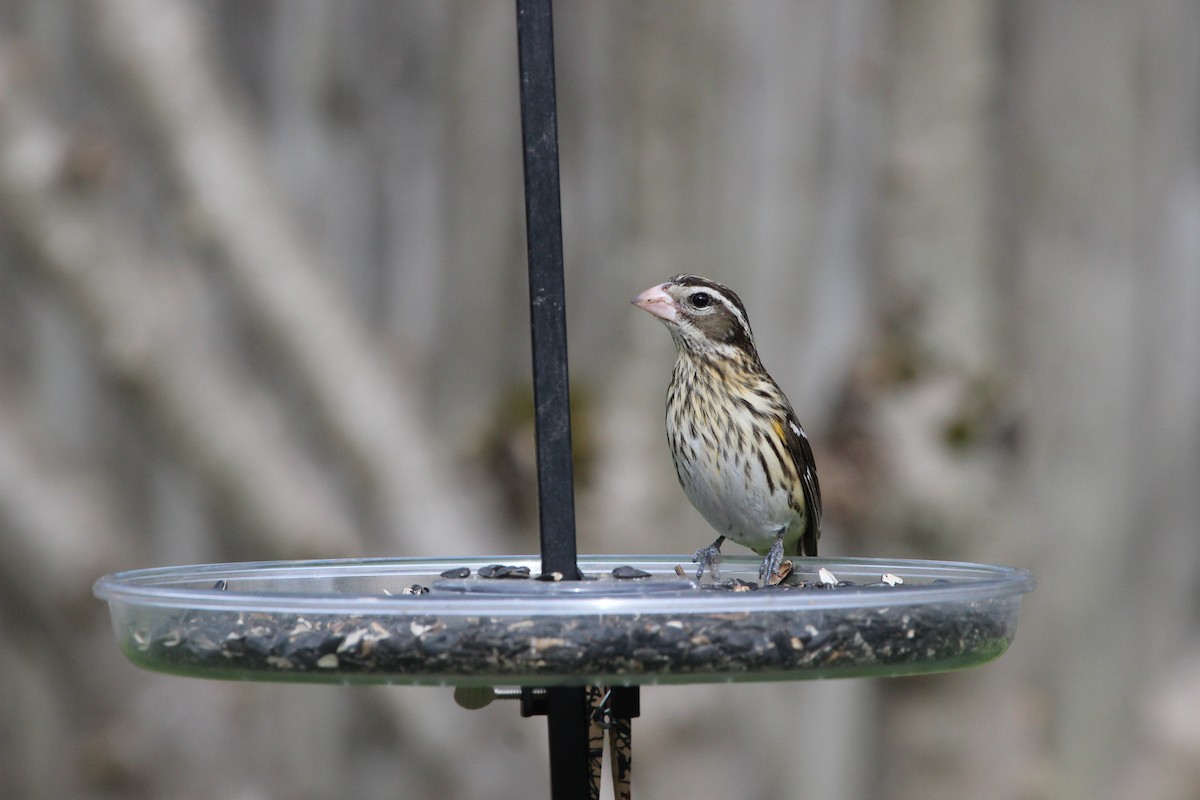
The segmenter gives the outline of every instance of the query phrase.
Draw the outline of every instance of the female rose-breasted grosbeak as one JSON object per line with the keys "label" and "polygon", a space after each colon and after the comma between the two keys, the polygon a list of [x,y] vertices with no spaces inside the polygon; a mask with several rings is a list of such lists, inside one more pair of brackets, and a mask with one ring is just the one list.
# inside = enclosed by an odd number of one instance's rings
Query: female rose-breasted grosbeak
{"label": "female rose-breasted grosbeak", "polygon": [[760,579],[765,585],[781,566],[784,554],[816,556],[821,518],[821,498],[812,450],[787,398],[760,363],[744,304],[732,290],[718,282],[682,273],[641,293],[631,302],[665,322],[678,352],[667,393],[666,422],[668,440],[677,475],[688,499],[720,535],[710,546],[698,549],[692,561],[698,563],[697,580],[707,567],[717,579],[721,545],[727,537],[765,556],[760,569]]}

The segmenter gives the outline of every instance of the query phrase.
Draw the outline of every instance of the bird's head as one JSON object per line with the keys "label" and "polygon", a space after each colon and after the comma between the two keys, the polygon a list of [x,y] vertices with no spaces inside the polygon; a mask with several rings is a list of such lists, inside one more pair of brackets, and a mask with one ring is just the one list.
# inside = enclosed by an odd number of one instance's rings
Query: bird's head
{"label": "bird's head", "polygon": [[749,357],[758,360],[745,307],[738,295],[726,286],[708,279],[692,275],[680,274],[663,283],[649,288],[636,297],[632,303],[659,318],[666,324],[680,353],[698,356],[731,357]]}

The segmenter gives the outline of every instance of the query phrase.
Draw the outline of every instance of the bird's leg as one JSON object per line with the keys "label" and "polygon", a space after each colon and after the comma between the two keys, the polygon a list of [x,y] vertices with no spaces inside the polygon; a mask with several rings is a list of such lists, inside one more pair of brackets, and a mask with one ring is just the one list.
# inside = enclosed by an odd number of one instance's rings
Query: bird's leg
{"label": "bird's leg", "polygon": [[720,575],[718,566],[721,556],[720,548],[726,537],[722,534],[711,545],[696,550],[692,561],[699,564],[696,576],[697,581],[701,579],[706,568],[708,569],[714,580],[720,580]]}
{"label": "bird's leg", "polygon": [[784,554],[784,537],[788,528],[784,527],[777,535],[775,542],[771,545],[760,566],[759,574],[761,585],[766,586],[782,565]]}

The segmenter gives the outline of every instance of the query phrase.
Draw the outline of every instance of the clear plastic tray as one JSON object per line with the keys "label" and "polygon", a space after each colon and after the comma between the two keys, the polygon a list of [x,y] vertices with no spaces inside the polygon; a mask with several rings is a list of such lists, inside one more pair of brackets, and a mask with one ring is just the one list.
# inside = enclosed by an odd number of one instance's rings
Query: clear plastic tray
{"label": "clear plastic tray", "polygon": [[[718,588],[709,578],[696,582],[687,556],[582,556],[578,562],[588,581],[536,581],[541,560],[528,556],[433,560],[371,559],[216,564],[128,571],[105,576],[95,583],[95,595],[108,602],[120,648],[133,663],[152,670],[204,678],[310,682],[481,685],[612,685],[906,675],[943,671],[981,664],[1002,655],[1014,637],[1021,595],[1033,588],[1033,575],[1015,568],[953,562],[864,559],[801,559],[791,580],[798,588]],[[721,563],[722,580],[756,581],[759,558],[726,556]],[[531,578],[482,578],[479,570],[496,564],[528,568]],[[820,585],[820,568],[835,576],[840,585]]]}

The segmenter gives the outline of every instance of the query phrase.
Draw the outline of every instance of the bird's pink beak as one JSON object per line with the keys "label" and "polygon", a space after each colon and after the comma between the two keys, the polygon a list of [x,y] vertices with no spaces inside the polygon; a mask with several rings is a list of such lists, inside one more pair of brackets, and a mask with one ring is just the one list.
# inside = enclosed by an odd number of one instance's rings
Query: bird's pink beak
{"label": "bird's pink beak", "polygon": [[674,301],[665,290],[669,283],[663,283],[647,289],[635,298],[632,303],[655,316],[669,322],[675,322],[677,309]]}

